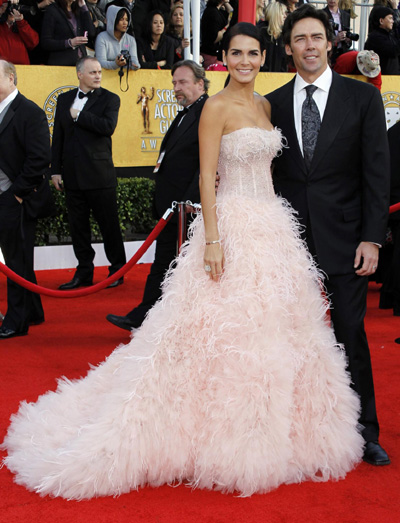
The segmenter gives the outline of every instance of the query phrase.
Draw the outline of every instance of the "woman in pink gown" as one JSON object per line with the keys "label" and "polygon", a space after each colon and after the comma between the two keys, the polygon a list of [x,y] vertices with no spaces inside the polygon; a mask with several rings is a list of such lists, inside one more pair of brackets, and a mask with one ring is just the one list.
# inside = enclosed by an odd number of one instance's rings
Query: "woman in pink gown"
{"label": "woman in pink gown", "polygon": [[[284,141],[279,130],[271,127],[268,101],[253,93],[256,75],[265,58],[256,29],[250,24],[239,24],[232,29],[223,55],[230,73],[229,86],[206,102],[200,123],[201,189],[203,213],[193,221],[190,240],[164,282],[163,295],[129,344],[117,348],[106,361],[91,370],[85,378],[72,382],[62,377],[55,392],[47,392],[34,403],[23,402],[13,418],[2,447],[8,451],[5,464],[15,475],[15,481],[41,494],[77,499],[125,493],[142,486],[181,482],[197,487],[238,493],[243,496],[266,492],[282,484],[343,478],[362,458],[363,441],[358,430],[359,399],[351,389],[343,349],[337,345],[326,315],[326,303],[322,297],[318,272],[299,235],[298,225],[289,204],[274,194],[270,171],[271,162]],[[214,189],[217,170],[221,178],[217,198]]]}

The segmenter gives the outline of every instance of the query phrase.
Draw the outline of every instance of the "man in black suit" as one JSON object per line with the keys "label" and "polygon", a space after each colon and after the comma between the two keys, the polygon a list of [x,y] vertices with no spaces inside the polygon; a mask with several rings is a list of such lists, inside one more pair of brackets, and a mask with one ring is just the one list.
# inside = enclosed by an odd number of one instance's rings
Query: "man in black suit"
{"label": "man in black suit", "polygon": [[[287,16],[283,30],[286,52],[293,60],[298,73],[293,80],[267,96],[271,104],[271,119],[273,124],[281,129],[289,144],[276,160],[273,176],[275,190],[288,200],[297,212],[310,251],[327,277],[325,284],[332,303],[331,317],[337,341],[344,344],[354,388],[360,396],[362,433],[366,443],[364,460],[374,465],[385,465],[391,462],[378,442],[379,432],[369,349],[364,328],[368,276],[376,271],[380,246],[384,240],[389,202],[389,156],[383,107],[379,91],[374,86],[337,75],[328,66],[328,54],[332,45],[332,33],[326,13],[307,4]],[[313,117],[308,111],[313,107]],[[311,145],[317,141],[313,151]]]}
{"label": "man in black suit", "polygon": [[[79,88],[62,94],[58,97],[52,145],[52,180],[57,190],[62,190],[62,182],[66,191],[66,201],[72,242],[78,265],[73,279],[59,287],[63,291],[86,285],[92,285],[95,253],[91,245],[90,209],[98,223],[103,237],[105,251],[110,264],[109,275],[113,274],[125,264],[126,260],[123,242],[118,219],[116,191],[117,180],[112,158],[112,147],[111,138],[117,124],[120,100],[117,95],[100,87],[102,73],[100,64],[95,58],[83,57],[76,65],[79,82]],[[124,282],[122,277],[108,287],[114,287]]]}
{"label": "man in black suit", "polygon": [[[189,200],[193,203],[200,202],[199,187],[199,155],[198,128],[201,111],[208,96],[207,92],[209,83],[202,68],[191,60],[184,60],[175,64],[172,69],[174,91],[178,104],[185,109],[179,112],[170,127],[164,138],[160,148],[160,155],[155,169],[156,175],[156,184],[154,205],[157,216],[161,217],[170,206],[173,201],[185,201]],[[147,279],[142,302],[125,316],[120,316],[109,314],[106,320],[123,329],[130,330],[140,327],[147,313],[161,296],[161,285],[166,272],[177,253],[177,220],[174,216],[163,230],[157,239],[155,258],[149,275]]]}
{"label": "man in black suit", "polygon": [[[26,203],[41,183],[49,168],[50,156],[50,136],[45,114],[38,106],[20,94],[17,88],[17,77],[15,67],[10,63],[0,59],[0,245],[7,266],[19,275],[32,282],[36,283],[33,267],[33,256],[36,224],[36,220],[29,217],[26,211]],[[10,280],[7,281],[7,312],[0,328],[0,340],[27,334],[29,325],[42,323],[45,319],[39,295],[27,291]]]}

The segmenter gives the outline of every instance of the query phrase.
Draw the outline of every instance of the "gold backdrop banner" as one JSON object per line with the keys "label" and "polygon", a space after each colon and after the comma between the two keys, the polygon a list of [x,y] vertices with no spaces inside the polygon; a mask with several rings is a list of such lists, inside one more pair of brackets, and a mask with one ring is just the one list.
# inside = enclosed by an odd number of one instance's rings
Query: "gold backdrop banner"
{"label": "gold backdrop banner", "polygon": [[[121,91],[118,71],[103,70],[102,86],[120,96],[121,102],[118,125],[113,137],[113,156],[115,165],[119,167],[140,166],[153,166],[156,162],[163,137],[178,111],[178,105],[174,96],[170,71],[148,70],[130,71],[128,79],[129,89],[125,92]],[[58,94],[78,86],[75,68],[69,67],[31,66],[17,66],[18,86],[21,93],[38,104],[46,113],[50,130],[52,134]],[[385,109],[388,127],[400,119],[400,77],[383,77],[382,96]],[[263,95],[274,90],[290,80],[294,74],[278,73],[263,73],[258,75],[255,90]],[[214,94],[222,89],[227,75],[223,72],[208,72],[207,77],[211,80],[210,95]],[[126,73],[122,80],[122,89],[126,89]],[[365,77],[355,77],[361,80]]]}

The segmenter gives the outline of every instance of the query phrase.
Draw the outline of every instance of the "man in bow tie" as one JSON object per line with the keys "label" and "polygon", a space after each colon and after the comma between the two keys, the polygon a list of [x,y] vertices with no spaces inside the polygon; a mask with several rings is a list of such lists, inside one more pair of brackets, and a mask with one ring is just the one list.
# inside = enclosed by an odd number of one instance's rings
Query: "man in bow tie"
{"label": "man in bow tie", "polygon": [[298,74],[289,83],[266,96],[271,105],[271,122],[281,129],[289,144],[275,161],[273,176],[275,190],[290,202],[297,212],[309,250],[327,277],[324,282],[332,304],[331,318],[337,341],[344,345],[353,386],[361,400],[360,424],[365,442],[364,461],[374,465],[386,465],[390,463],[388,455],[378,442],[379,431],[369,348],[364,328],[368,279],[377,269],[380,243],[384,240],[388,215],[389,197],[389,155],[383,106],[379,91],[373,85],[342,77],[331,70],[328,64],[328,54],[332,47],[332,30],[326,13],[307,4],[287,16],[283,29],[283,35],[286,52],[293,60]]}
{"label": "man in bow tie", "polygon": [[[60,290],[68,290],[87,285],[92,285],[95,253],[91,245],[91,231],[89,219],[91,209],[99,225],[107,257],[110,262],[109,275],[113,274],[125,264],[126,260],[124,247],[118,219],[116,191],[117,180],[112,158],[112,148],[111,137],[117,125],[120,102],[119,96],[100,87],[102,74],[100,63],[93,57],[84,57],[78,61],[76,65],[79,87],[63,94],[58,97],[52,145],[52,181],[58,191],[65,187],[70,230],[75,255],[79,263],[72,280],[59,286]],[[123,277],[109,286],[115,287],[123,283]]]}

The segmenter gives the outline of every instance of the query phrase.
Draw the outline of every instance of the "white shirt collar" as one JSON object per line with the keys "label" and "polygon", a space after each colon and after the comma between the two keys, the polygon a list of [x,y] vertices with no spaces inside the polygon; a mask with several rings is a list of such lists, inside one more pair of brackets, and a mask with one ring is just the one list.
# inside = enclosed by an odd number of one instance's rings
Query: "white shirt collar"
{"label": "white shirt collar", "polygon": [[1,103],[0,101],[0,113],[15,99],[19,92],[18,89],[14,89]]}
{"label": "white shirt collar", "polygon": [[[311,84],[328,93],[332,82],[332,71],[328,65],[326,70]],[[310,84],[307,82],[297,73],[295,78],[294,93],[295,95]]]}

